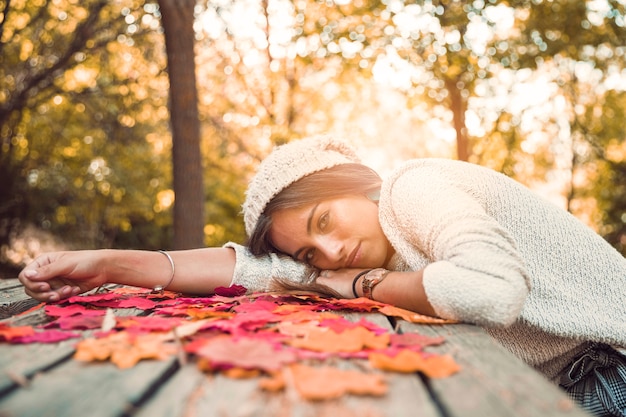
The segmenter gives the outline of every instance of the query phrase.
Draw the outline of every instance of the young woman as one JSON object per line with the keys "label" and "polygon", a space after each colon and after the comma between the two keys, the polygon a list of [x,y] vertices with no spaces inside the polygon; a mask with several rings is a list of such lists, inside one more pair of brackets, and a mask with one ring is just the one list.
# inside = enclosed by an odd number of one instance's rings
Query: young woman
{"label": "young woman", "polygon": [[172,252],[110,251],[65,252],[42,255],[19,274],[28,294],[40,300],[54,301],[110,282],[196,293],[210,292],[216,287],[240,284],[252,290],[286,287],[309,288],[347,298],[364,296],[426,314],[479,324],[504,346],[567,390],[583,406],[597,416],[626,416],[626,359],[618,350],[626,345],[626,259],[604,240],[564,210],[551,205],[506,176],[473,164],[441,159],[412,160],[401,166],[385,181],[361,163],[349,146],[326,135],[295,141],[276,149],[260,166],[247,191],[243,211],[249,241],[246,247],[230,243],[224,247]]}

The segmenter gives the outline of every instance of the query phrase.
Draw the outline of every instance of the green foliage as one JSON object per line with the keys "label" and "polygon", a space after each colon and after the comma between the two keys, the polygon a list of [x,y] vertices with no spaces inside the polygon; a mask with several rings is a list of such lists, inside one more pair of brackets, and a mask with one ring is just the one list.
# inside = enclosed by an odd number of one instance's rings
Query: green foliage
{"label": "green foliage", "polygon": [[[626,92],[609,91],[604,97],[603,101],[589,107],[579,117],[578,123],[580,135],[579,150],[576,155],[578,180],[577,187],[573,193],[574,213],[580,216],[590,213],[594,216],[592,223],[597,224],[599,233],[622,253],[626,255],[626,145],[623,126],[626,115]],[[589,210],[590,204],[593,210]]]}

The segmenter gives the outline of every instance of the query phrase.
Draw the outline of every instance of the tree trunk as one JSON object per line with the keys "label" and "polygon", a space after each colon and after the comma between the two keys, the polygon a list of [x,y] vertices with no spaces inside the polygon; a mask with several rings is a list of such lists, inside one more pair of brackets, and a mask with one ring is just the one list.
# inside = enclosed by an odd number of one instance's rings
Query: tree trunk
{"label": "tree trunk", "polygon": [[173,187],[175,193],[174,214],[174,230],[173,249],[182,249],[204,246],[204,204],[203,173],[200,146],[200,124],[198,114],[198,97],[195,72],[195,57],[194,48],[195,38],[193,29],[195,0],[159,0],[165,37],[170,85],[169,100],[171,127],[172,131]]}
{"label": "tree trunk", "polygon": [[470,154],[469,141],[467,135],[465,124],[465,116],[466,104],[461,94],[461,92],[457,87],[457,80],[445,78],[445,83],[450,99],[450,108],[453,113],[453,124],[456,132],[457,152],[457,158],[462,161],[468,161]]}

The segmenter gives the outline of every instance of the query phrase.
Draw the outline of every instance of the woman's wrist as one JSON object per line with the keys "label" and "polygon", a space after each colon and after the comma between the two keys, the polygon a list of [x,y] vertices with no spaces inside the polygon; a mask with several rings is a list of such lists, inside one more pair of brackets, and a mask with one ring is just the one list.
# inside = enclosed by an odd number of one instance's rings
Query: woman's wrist
{"label": "woman's wrist", "polygon": [[371,270],[364,274],[362,280],[361,284],[362,292],[362,296],[372,300],[374,300],[373,293],[374,288],[386,278],[390,271],[386,269],[382,268],[376,268]]}
{"label": "woman's wrist", "polygon": [[371,269],[367,269],[358,273],[354,278],[352,282],[352,290],[354,298],[359,298],[360,296],[358,293],[357,288],[362,288],[360,287],[359,282],[364,275],[371,271]]}

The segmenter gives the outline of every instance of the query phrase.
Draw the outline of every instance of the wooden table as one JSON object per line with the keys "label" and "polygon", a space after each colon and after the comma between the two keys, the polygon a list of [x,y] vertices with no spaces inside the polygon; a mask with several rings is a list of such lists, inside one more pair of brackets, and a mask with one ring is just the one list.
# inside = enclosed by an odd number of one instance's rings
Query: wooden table
{"label": "wooden table", "polygon": [[[425,325],[391,318],[379,312],[367,313],[337,311],[354,322],[364,318],[377,326],[384,326],[389,333],[413,333],[444,338],[444,343],[423,350],[439,355],[450,354],[460,366],[460,371],[445,378],[427,378],[421,372],[401,373],[371,369],[366,359],[341,359],[336,357],[308,361],[318,366],[327,365],[382,375],[389,389],[384,396],[346,394],[334,399],[306,400],[287,382],[285,390],[275,392],[262,390],[259,385],[262,375],[236,379],[219,372],[201,370],[194,355],[171,355],[162,360],[144,360],[123,370],[109,361],[85,362],[74,359],[78,338],[52,343],[0,343],[0,417],[130,416],[145,417],[210,416],[229,417],[286,416],[319,417],[330,416],[387,417],[418,416],[462,417],[549,416],[586,416],[559,389],[498,345],[481,328],[463,324]],[[44,306],[25,296],[18,280],[1,280],[0,285],[0,328],[37,326],[51,321]],[[149,309],[118,308],[109,310],[118,318],[128,316],[152,316]],[[92,337],[95,330],[81,330],[83,338]]]}

